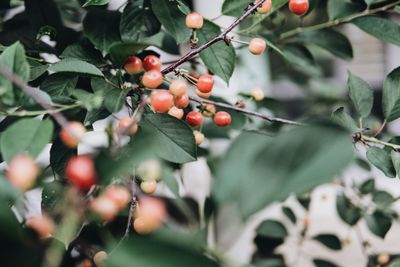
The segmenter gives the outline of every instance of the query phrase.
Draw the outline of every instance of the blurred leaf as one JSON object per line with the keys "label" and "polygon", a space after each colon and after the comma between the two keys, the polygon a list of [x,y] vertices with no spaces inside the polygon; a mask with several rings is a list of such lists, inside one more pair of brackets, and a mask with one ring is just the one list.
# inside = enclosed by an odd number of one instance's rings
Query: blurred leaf
{"label": "blurred leaf", "polygon": [[361,192],[363,194],[368,194],[372,193],[375,189],[375,179],[369,179],[365,181],[359,186],[360,193]]}
{"label": "blurred leaf", "polygon": [[400,37],[398,33],[400,32],[400,26],[392,21],[388,19],[380,17],[374,16],[363,16],[365,17],[360,17],[352,21],[352,23],[362,30],[371,35],[385,42],[394,44],[400,46]]}
{"label": "blurred leaf", "polygon": [[121,110],[123,107],[126,100],[126,95],[127,97],[128,90],[124,90],[120,88],[115,87],[102,78],[93,78],[91,81],[91,86],[94,92],[103,97],[104,98],[104,102],[103,103],[105,108],[111,113],[115,113]]}
{"label": "blurred leaf", "polygon": [[361,11],[364,9],[364,5],[357,2],[345,0],[330,0],[328,1],[328,5],[327,7],[330,20],[332,20],[345,17]]}
{"label": "blurred leaf", "polygon": [[91,64],[81,60],[74,58],[65,58],[49,67],[48,70],[57,73],[63,72],[72,73],[76,73],[84,75],[103,76],[103,74],[98,68]]}
{"label": "blurred leaf", "polygon": [[397,176],[400,176],[400,153],[396,151],[392,150],[391,152],[391,156],[392,162],[397,174]]}
{"label": "blurred leaf", "polygon": [[347,129],[352,133],[359,131],[359,129],[356,123],[352,117],[346,112],[345,112],[343,107],[341,107],[339,108],[333,112],[332,116],[332,120],[341,126]]}
{"label": "blurred leaf", "polygon": [[351,202],[344,194],[339,194],[336,199],[336,206],[339,217],[346,223],[351,226],[355,225],[361,217],[361,209],[353,204]]}
{"label": "blurred leaf", "polygon": [[367,158],[371,164],[372,164],[377,168],[381,170],[387,177],[394,178],[396,177],[396,171],[393,165],[391,157],[389,152],[381,148],[375,147],[369,147],[367,151]]}
{"label": "blurred leaf", "polygon": [[242,13],[243,15],[244,9],[251,3],[255,1],[250,0],[225,0],[222,6],[222,14],[230,16],[240,16]]}
{"label": "blurred leaf", "polygon": [[258,262],[253,266],[258,267],[286,267],[285,263],[280,259],[266,259],[268,260],[263,260],[259,262]]}
{"label": "blurred leaf", "polygon": [[386,208],[390,205],[395,201],[394,197],[392,195],[385,191],[379,191],[381,190],[373,192],[372,199],[377,205],[383,206]]}
{"label": "blurred leaf", "polygon": [[383,90],[382,103],[383,112],[386,120],[390,122],[400,117],[400,90],[398,90],[400,83],[400,67],[391,72],[386,78],[384,82]]}
{"label": "blurred leaf", "polygon": [[292,63],[297,70],[313,76],[320,76],[321,74],[321,69],[315,64],[313,56],[309,50],[304,46],[299,44],[287,44],[289,45],[285,45],[283,52],[286,60],[287,59],[290,63]]}
{"label": "blurred leaf", "polygon": [[384,239],[387,233],[390,229],[392,225],[392,219],[381,211],[376,210],[374,213],[365,217],[366,222],[369,229],[372,233]]}
{"label": "blurred leaf", "polygon": [[63,198],[65,189],[65,185],[58,181],[52,181],[54,182],[46,183],[43,187],[41,198],[41,207],[42,211],[50,215],[54,215],[54,213],[56,210],[56,206],[59,205]]}
{"label": "blurred leaf", "polygon": [[336,235],[330,234],[320,234],[318,235],[313,237],[313,239],[319,242],[325,246],[333,250],[340,250],[342,249],[342,245],[340,240]]}
{"label": "blurred leaf", "polygon": [[57,137],[53,142],[50,151],[50,163],[52,170],[62,178],[66,178],[64,176],[64,170],[68,160],[73,156],[77,154],[77,150],[66,147],[59,137]]}
{"label": "blurred leaf", "polygon": [[369,163],[367,163],[369,162],[365,160],[360,158],[356,158],[358,159],[355,159],[355,163],[361,168],[367,171],[370,171],[371,169],[371,167]]}
{"label": "blurred leaf", "polygon": [[285,238],[288,234],[286,228],[283,224],[278,221],[274,220],[266,220],[261,223],[261,224],[257,229],[256,231],[257,235],[270,238],[280,238],[278,239]]}
{"label": "blurred leaf", "polygon": [[291,222],[295,224],[297,220],[296,217],[296,216],[292,209],[288,207],[284,206],[282,207],[282,211]]}
{"label": "blurred leaf", "polygon": [[83,7],[91,6],[100,5],[105,5],[109,3],[109,0],[87,0],[83,5]]}
{"label": "blurred leaf", "polygon": [[75,89],[73,92],[73,96],[74,96],[78,99],[80,104],[85,107],[88,111],[96,110],[96,109],[100,108],[104,100],[104,97],[100,94],[102,93],[96,93],[94,94],[81,89]]}
{"label": "blurred leaf", "polygon": [[[60,56],[60,58],[75,58],[81,60],[86,61],[92,64],[97,65],[104,63],[103,60],[101,53],[93,47],[93,46],[83,42],[81,43],[77,43],[67,46]],[[88,42],[86,39],[84,40]]]}
{"label": "blurred leaf", "polygon": [[373,92],[371,86],[366,82],[359,77],[354,75],[349,71],[348,87],[349,85],[349,94],[351,99],[358,114],[361,118],[365,118],[370,114],[373,104]]}
{"label": "blurred leaf", "polygon": [[320,259],[314,259],[313,262],[314,263],[316,267],[337,267],[339,266],[329,261],[324,260]]}

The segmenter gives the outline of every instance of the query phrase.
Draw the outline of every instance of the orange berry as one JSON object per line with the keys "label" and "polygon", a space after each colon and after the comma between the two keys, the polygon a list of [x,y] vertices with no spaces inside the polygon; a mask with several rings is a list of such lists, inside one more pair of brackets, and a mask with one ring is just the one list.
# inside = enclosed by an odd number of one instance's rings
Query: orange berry
{"label": "orange berry", "polygon": [[[257,12],[260,14],[265,14],[271,11],[272,9],[272,0],[266,0],[261,6],[257,8]],[[255,4],[259,2],[261,0],[256,0],[255,3]]]}
{"label": "orange berry", "polygon": [[134,123],[132,126],[133,120],[131,117],[127,116],[125,117],[123,117],[119,122],[118,126],[121,132],[127,130],[127,126],[128,127],[131,125],[129,132],[130,135],[135,135],[138,130],[138,124]]}
{"label": "orange berry", "polygon": [[183,95],[187,93],[187,84],[182,80],[174,80],[170,85],[169,89],[172,95],[173,95],[176,97],[182,96]]}
{"label": "orange berry", "polygon": [[140,187],[144,193],[149,194],[151,194],[155,192],[157,188],[157,181],[155,180],[151,180],[149,181],[142,181],[140,185]]}
{"label": "orange berry", "polygon": [[259,38],[253,38],[250,43],[248,47],[249,51],[253,54],[256,55],[260,55],[265,51],[266,47],[266,43],[263,39]]}
{"label": "orange berry", "polygon": [[139,208],[137,213],[137,217],[134,221],[134,227],[137,232],[141,234],[147,234],[155,231],[159,229],[165,219],[167,214],[166,209],[164,202],[156,198],[146,197],[142,197],[139,201]]}
{"label": "orange berry", "polygon": [[119,209],[116,203],[110,198],[102,196],[101,196],[93,200],[92,200],[92,201],[90,206],[91,210],[99,215],[102,219],[106,221],[110,221],[114,219],[118,213]]}
{"label": "orange berry", "polygon": [[35,183],[40,172],[39,168],[31,157],[27,155],[16,155],[10,162],[8,168],[7,175],[8,179],[12,185],[22,191],[26,191],[31,188]]}
{"label": "orange berry", "polygon": [[150,89],[155,89],[159,87],[163,82],[163,77],[162,73],[158,70],[152,69],[154,70],[152,70],[145,72],[142,78],[142,84],[146,87]]}
{"label": "orange berry", "polygon": [[103,193],[104,197],[108,198],[114,202],[117,205],[118,209],[122,209],[126,207],[130,201],[131,199],[131,195],[127,188],[122,186],[116,185],[112,185],[107,187]]}
{"label": "orange berry", "polygon": [[173,97],[168,90],[157,90],[153,92],[152,93],[150,97],[151,106],[152,106],[154,111],[157,112],[163,113],[168,111],[174,104],[174,99]]}
{"label": "orange berry", "polygon": [[189,99],[188,95],[184,94],[186,95],[184,95],[177,97],[174,98],[174,105],[178,108],[182,109],[186,108],[189,104]]}
{"label": "orange berry", "polygon": [[200,14],[196,12],[192,12],[186,16],[186,21],[185,19],[186,25],[187,27],[191,29],[199,29],[203,27],[204,22],[204,18]]}
{"label": "orange berry", "polygon": [[143,68],[147,71],[153,70],[157,70],[160,71],[162,65],[160,60],[157,56],[153,55],[149,55],[145,57],[143,61]]}
{"label": "orange berry", "polygon": [[86,132],[86,129],[82,123],[78,121],[75,121],[68,123],[68,125],[60,131],[60,138],[63,143],[68,147],[71,148],[75,148],[78,146],[79,142],[82,138]]}
{"label": "orange berry", "polygon": [[40,215],[32,217],[28,219],[27,219],[26,223],[25,223],[27,227],[32,229],[33,230],[37,233],[39,237],[43,238],[47,238],[51,236],[54,233],[55,227],[53,220],[45,214]]}
{"label": "orange berry", "polygon": [[142,61],[139,57],[135,56],[130,56],[124,66],[125,71],[129,74],[133,75],[141,73],[143,70],[143,66]]}
{"label": "orange berry", "polygon": [[200,90],[196,89],[195,91],[198,96],[204,99],[208,99],[211,95],[212,94],[211,92],[205,93],[201,92]]}
{"label": "orange berry", "polygon": [[205,93],[209,93],[213,89],[214,83],[214,79],[211,75],[207,74],[205,74],[200,76],[197,82],[197,87],[200,92]]}
{"label": "orange berry", "polygon": [[224,127],[230,125],[232,119],[230,114],[224,111],[220,111],[216,113],[214,117],[214,121],[217,126]]}
{"label": "orange berry", "polygon": [[294,14],[300,16],[304,16],[302,15],[306,14],[309,9],[309,1],[307,0],[290,0],[289,3],[289,10]]}

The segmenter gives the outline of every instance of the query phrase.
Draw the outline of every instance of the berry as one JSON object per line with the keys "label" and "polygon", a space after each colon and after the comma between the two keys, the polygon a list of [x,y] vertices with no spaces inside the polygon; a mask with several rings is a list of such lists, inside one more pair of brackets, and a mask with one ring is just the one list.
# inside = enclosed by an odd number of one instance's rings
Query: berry
{"label": "berry", "polygon": [[203,16],[196,12],[192,12],[186,16],[186,26],[191,29],[199,29],[203,27],[204,21]]}
{"label": "berry", "polygon": [[130,201],[131,199],[131,195],[127,188],[126,188],[122,186],[115,185],[111,185],[105,189],[104,194],[103,192],[104,197],[108,198],[114,202],[118,208],[118,209],[122,209],[126,207]]}
{"label": "berry", "polygon": [[386,254],[379,254],[376,259],[377,263],[381,266],[383,266],[387,265],[390,261],[390,255]]}
{"label": "berry", "polygon": [[250,42],[248,48],[251,53],[255,55],[260,55],[265,51],[266,47],[266,43],[263,39],[259,38],[253,38]]}
{"label": "berry", "polygon": [[263,100],[265,96],[264,91],[260,88],[254,88],[251,92],[250,94],[252,98],[254,98],[255,101],[261,101]]}
{"label": "berry", "polygon": [[163,113],[168,111],[174,104],[174,99],[173,97],[168,90],[156,90],[151,94],[150,101],[154,111],[157,112]]}
{"label": "berry", "polygon": [[181,95],[183,96],[175,97],[174,100],[174,105],[178,108],[182,109],[186,108],[189,104],[189,99],[188,95]]}
{"label": "berry", "polygon": [[169,89],[172,95],[173,95],[176,97],[182,96],[182,95],[186,94],[187,90],[187,86],[185,82],[182,80],[174,80],[170,85]]}
{"label": "berry", "polygon": [[[272,0],[266,0],[261,6],[257,8],[257,12],[260,14],[265,14],[271,11],[272,7]],[[260,2],[260,0],[256,0],[255,3],[256,5],[256,3]]]}
{"label": "berry", "polygon": [[142,78],[142,84],[146,87],[150,89],[154,89],[158,87],[162,84],[163,80],[163,76],[161,72],[158,70],[151,70],[146,72],[145,72]]}
{"label": "berry", "polygon": [[133,120],[131,117],[127,116],[125,117],[123,117],[119,122],[118,126],[120,131],[126,131],[128,126],[132,125],[128,133],[131,135],[135,135],[138,130],[138,126],[135,122],[132,126]]}
{"label": "berry", "polygon": [[157,70],[160,71],[161,69],[161,65],[162,65],[160,60],[157,56],[151,55],[149,55],[145,57],[143,61],[143,68],[147,71],[153,70]]}
{"label": "berry", "polygon": [[224,127],[230,125],[232,119],[230,114],[224,111],[220,111],[216,113],[214,117],[214,121],[217,126]]}
{"label": "berry", "polygon": [[202,104],[201,111],[202,109],[202,114],[207,117],[211,117],[216,113],[216,109],[215,105],[211,104]]}
{"label": "berry", "polygon": [[90,206],[91,210],[99,215],[102,219],[106,221],[110,221],[114,219],[118,213],[119,209],[116,203],[110,198],[104,196],[100,196],[92,201]]}
{"label": "berry", "polygon": [[149,181],[142,181],[140,185],[140,187],[144,193],[149,194],[151,194],[155,192],[157,188],[157,181],[155,180],[151,180]]}
{"label": "berry", "polygon": [[199,145],[203,143],[205,138],[204,134],[203,134],[199,131],[195,130],[197,131],[193,131],[193,134],[195,138],[195,141],[196,145]]}
{"label": "berry", "polygon": [[124,66],[125,71],[129,74],[133,75],[141,73],[143,70],[143,65],[142,60],[138,57],[134,56],[130,56]]}
{"label": "berry", "polygon": [[146,181],[158,180],[161,175],[161,163],[157,160],[148,160],[146,161],[141,163],[138,167],[136,173],[141,179],[141,180]]}
{"label": "berry", "polygon": [[32,217],[28,219],[27,218],[26,225],[27,227],[33,230],[37,233],[39,237],[43,238],[47,238],[51,236],[54,232],[55,228],[54,223],[51,218],[46,215],[47,214],[43,214],[41,215]]}
{"label": "berry", "polygon": [[31,157],[27,155],[18,155],[13,158],[9,164],[7,174],[9,180],[12,185],[22,191],[26,191],[31,188],[35,184],[37,177],[39,174],[39,168]]}
{"label": "berry", "polygon": [[180,109],[174,106],[168,111],[168,113],[169,115],[174,117],[178,119],[182,119],[182,118],[184,114],[184,113],[183,109]]}
{"label": "berry", "polygon": [[197,87],[200,92],[205,93],[210,93],[213,88],[214,84],[214,80],[212,76],[208,74],[205,74],[200,76],[197,82]]}
{"label": "berry", "polygon": [[95,184],[97,180],[97,176],[94,163],[91,157],[83,155],[79,156],[75,156],[69,160],[66,166],[65,173],[67,178],[71,183],[74,186],[83,191],[87,191]]}
{"label": "berry", "polygon": [[81,122],[77,121],[74,121],[69,123],[66,127],[61,130],[60,134],[60,138],[64,144],[68,147],[73,149],[77,147],[80,141],[86,132],[86,129]]}
{"label": "berry", "polygon": [[309,9],[309,0],[290,0],[289,3],[289,10],[294,14],[300,16],[304,16],[302,15],[306,14]]}
{"label": "berry", "polygon": [[186,116],[186,123],[194,127],[197,126],[201,125],[204,119],[201,113],[197,111],[190,111]]}
{"label": "berry", "polygon": [[104,266],[104,262],[108,255],[105,251],[100,251],[98,252],[94,255],[93,260],[96,266],[100,267]]}
{"label": "berry", "polygon": [[134,227],[135,231],[141,234],[148,234],[157,230],[160,228],[167,214],[165,204],[160,200],[156,198],[146,197],[142,197],[139,201],[138,208],[137,217],[134,221]]}
{"label": "berry", "polygon": [[198,96],[202,98],[207,99],[211,96],[211,92],[205,93],[202,92],[197,89],[195,91]]}

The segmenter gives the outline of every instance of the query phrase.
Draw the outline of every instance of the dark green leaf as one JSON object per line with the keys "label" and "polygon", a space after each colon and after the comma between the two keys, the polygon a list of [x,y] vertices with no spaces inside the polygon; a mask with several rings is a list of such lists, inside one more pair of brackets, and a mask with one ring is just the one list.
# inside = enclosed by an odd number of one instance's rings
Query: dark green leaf
{"label": "dark green leaf", "polygon": [[372,199],[377,205],[385,207],[385,208],[390,205],[395,201],[394,197],[392,195],[385,191],[375,191],[374,193],[373,191]]}
{"label": "dark green leaf", "polygon": [[383,111],[385,118],[388,122],[392,121],[400,117],[400,90],[398,90],[400,83],[400,68],[397,68],[390,73],[386,78],[384,82],[382,99]]}
{"label": "dark green leaf", "polygon": [[77,82],[78,82],[78,78],[76,75],[68,73],[58,73],[51,75],[44,80],[39,88],[51,96],[67,96],[71,95],[76,86]]}
{"label": "dark green leaf", "polygon": [[375,179],[369,179],[365,181],[359,186],[360,193],[361,192],[363,194],[368,194],[372,193],[375,189]]}
{"label": "dark green leaf", "polygon": [[329,261],[324,260],[320,259],[314,259],[313,262],[314,263],[316,267],[338,267],[337,265]]}
{"label": "dark green leaf", "polygon": [[90,6],[101,5],[105,5],[109,3],[109,0],[87,0],[83,5],[83,7]]}
{"label": "dark green leaf", "polygon": [[330,20],[334,20],[340,18],[342,18],[361,11],[364,9],[364,5],[356,2],[345,0],[329,0],[328,3],[328,7],[327,7]]}
{"label": "dark green leaf", "polygon": [[352,133],[356,132],[360,129],[357,126],[357,125],[353,118],[346,112],[345,112],[343,107],[341,107],[339,108],[333,112],[332,116],[332,120],[341,126],[347,129]]}
{"label": "dark green leaf", "polygon": [[288,234],[286,228],[283,224],[278,221],[272,220],[265,220],[257,229],[256,231],[257,235],[264,236],[262,237],[276,238],[280,238],[278,239],[285,238]]}
{"label": "dark green leaf", "polygon": [[366,216],[366,222],[369,229],[372,233],[384,239],[387,233],[390,229],[392,225],[392,219],[387,215],[380,211],[376,211],[372,214]]}
{"label": "dark green leaf", "polygon": [[295,224],[297,220],[296,217],[296,216],[292,209],[288,207],[284,206],[282,207],[282,211],[291,222]]}
{"label": "dark green leaf", "polygon": [[396,171],[393,165],[391,157],[389,152],[381,148],[375,147],[369,147],[367,151],[367,158],[371,164],[372,164],[377,168],[381,170],[387,177],[394,178],[396,177]]}
{"label": "dark green leaf", "polygon": [[104,106],[109,112],[113,113],[117,112],[121,110],[126,100],[126,96],[128,92],[128,90],[123,90],[120,88],[115,87],[112,85],[106,82],[104,79],[100,78],[94,78],[91,80],[91,84],[93,91],[104,98]]}
{"label": "dark green leaf", "polygon": [[64,170],[68,160],[73,156],[77,154],[77,150],[66,147],[63,143],[59,138],[56,138],[53,143],[50,150],[50,164],[53,171],[61,177],[64,178]]}
{"label": "dark green leaf", "polygon": [[319,242],[325,246],[333,250],[340,250],[342,249],[342,245],[340,240],[336,235],[330,234],[320,234],[318,235],[313,237],[313,239]]}
{"label": "dark green leaf", "polygon": [[396,151],[392,150],[391,152],[391,156],[392,162],[398,176],[400,176],[400,153]]}
{"label": "dark green leaf", "polygon": [[351,226],[355,225],[361,217],[361,209],[353,204],[344,194],[339,194],[337,197],[336,202],[336,206],[339,217],[346,223]]}
{"label": "dark green leaf", "polygon": [[103,74],[98,68],[91,64],[85,61],[80,60],[75,58],[65,58],[49,67],[48,70],[57,73],[61,72],[74,73],[84,75],[103,76]]}
{"label": "dark green leaf", "polygon": [[400,26],[392,21],[388,19],[380,17],[374,16],[363,16],[365,17],[360,17],[354,20],[353,19],[353,23],[362,30],[375,37],[385,42],[391,43],[396,45],[400,45]]}
{"label": "dark green leaf", "polygon": [[362,118],[366,118],[370,114],[373,104],[373,92],[371,86],[366,82],[359,77],[354,75],[349,72],[348,86],[349,88],[349,95],[358,114]]}

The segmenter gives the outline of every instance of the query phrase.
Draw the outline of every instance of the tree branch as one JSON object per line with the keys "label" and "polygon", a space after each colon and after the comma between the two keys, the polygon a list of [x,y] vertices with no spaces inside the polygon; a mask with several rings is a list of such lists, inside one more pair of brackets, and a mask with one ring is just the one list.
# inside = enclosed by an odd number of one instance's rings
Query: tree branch
{"label": "tree branch", "polygon": [[229,104],[203,99],[202,99],[195,97],[189,97],[191,101],[196,102],[200,104],[210,104],[232,110],[252,116],[257,117],[270,122],[275,122],[285,124],[300,126],[304,126],[304,124],[302,123],[289,120],[285,119],[268,116],[267,115],[252,111],[237,107],[233,106]]}
{"label": "tree branch", "polygon": [[228,33],[229,33],[245,19],[250,15],[255,12],[257,8],[261,6],[266,0],[261,0],[255,4],[251,4],[246,8],[244,13],[238,18],[229,26],[217,36],[210,40],[206,43],[197,48],[193,49],[188,53],[174,63],[169,66],[161,71],[164,75],[169,73],[175,70],[179,66],[193,58],[193,57],[214,44],[220,41],[226,41],[229,45],[229,41],[227,38]]}

